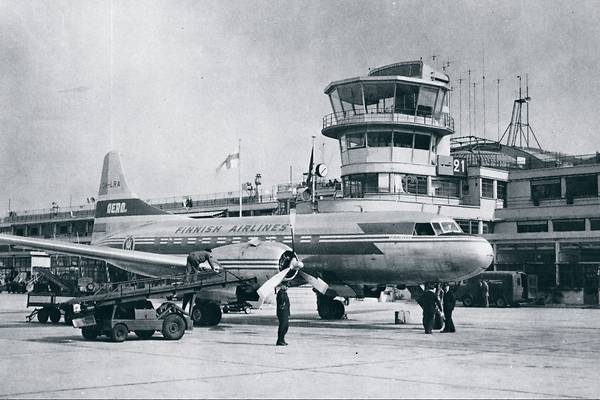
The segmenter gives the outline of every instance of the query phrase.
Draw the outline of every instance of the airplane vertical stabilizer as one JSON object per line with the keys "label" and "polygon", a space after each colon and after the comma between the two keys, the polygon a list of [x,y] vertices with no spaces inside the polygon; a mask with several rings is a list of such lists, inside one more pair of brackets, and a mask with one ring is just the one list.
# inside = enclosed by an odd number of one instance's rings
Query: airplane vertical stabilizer
{"label": "airplane vertical stabilizer", "polygon": [[152,220],[149,216],[155,219],[159,215],[171,215],[149,204],[142,200],[130,190],[125,177],[118,152],[110,152],[105,155],[98,196],[96,205],[94,227],[92,238],[93,243],[101,238],[121,230]]}

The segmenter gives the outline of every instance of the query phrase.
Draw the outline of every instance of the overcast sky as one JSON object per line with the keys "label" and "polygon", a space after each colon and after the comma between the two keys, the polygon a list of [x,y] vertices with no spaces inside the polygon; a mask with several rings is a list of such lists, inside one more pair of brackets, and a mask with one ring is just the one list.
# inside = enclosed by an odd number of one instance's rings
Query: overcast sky
{"label": "overcast sky", "polygon": [[[532,126],[544,149],[580,154],[592,153],[600,148],[596,131],[599,125],[600,1],[290,1],[12,1],[0,0],[0,216],[7,213],[9,198],[13,210],[49,207],[51,202],[81,204],[97,193],[103,155],[111,149],[121,151],[130,187],[145,199],[237,190],[237,171],[215,174],[215,169],[242,139],[243,180],[253,180],[255,173],[262,173],[265,189],[288,181],[291,165],[297,182],[308,165],[312,134],[317,136],[317,161],[323,157],[334,175],[339,177],[339,148],[336,142],[321,136],[322,117],[332,111],[323,90],[330,81],[363,75],[372,67],[421,58],[431,64],[450,60],[449,74],[453,82],[453,110],[457,128],[461,125],[458,113],[458,79],[471,69],[476,88],[478,136],[483,136],[482,74],[485,57],[487,138],[497,138],[497,79],[500,79],[500,124],[502,133],[509,122],[512,103],[518,89],[517,75],[529,74]],[[463,132],[468,134],[466,82],[462,85]]]}

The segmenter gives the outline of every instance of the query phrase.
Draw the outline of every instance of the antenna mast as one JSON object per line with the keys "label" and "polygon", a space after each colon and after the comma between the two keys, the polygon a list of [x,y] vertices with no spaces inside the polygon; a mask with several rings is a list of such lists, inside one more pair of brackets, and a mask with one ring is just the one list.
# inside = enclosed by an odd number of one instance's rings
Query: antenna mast
{"label": "antenna mast", "polygon": [[[506,145],[515,147],[518,140],[518,147],[525,148],[529,148],[535,145],[541,150],[541,146],[529,122],[529,102],[531,99],[528,94],[528,77],[526,74],[526,96],[522,97],[522,86],[521,82],[522,78],[519,74],[517,77],[519,81],[519,95],[518,99],[514,100],[511,121],[499,141],[500,143],[506,136]],[[523,122],[523,104],[525,104],[525,122]],[[531,137],[536,142],[534,143],[530,141]],[[499,79],[498,81],[498,88],[499,86]]]}

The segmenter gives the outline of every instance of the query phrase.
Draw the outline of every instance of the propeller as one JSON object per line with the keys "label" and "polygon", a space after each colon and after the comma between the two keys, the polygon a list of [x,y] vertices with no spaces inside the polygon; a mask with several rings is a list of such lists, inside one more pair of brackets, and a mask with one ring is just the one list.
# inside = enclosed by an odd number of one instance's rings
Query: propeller
{"label": "propeller", "polygon": [[[283,269],[265,282],[257,291],[261,304],[270,295],[274,293],[275,288],[283,282],[292,280],[299,274],[312,286],[318,291],[324,295],[329,287],[328,284],[321,279],[313,276],[301,271],[304,265],[301,261],[298,260],[295,252],[294,239],[294,232],[296,216],[296,209],[290,209],[290,222],[293,258],[290,259],[288,267]],[[290,271],[296,272],[290,277],[287,276]]]}

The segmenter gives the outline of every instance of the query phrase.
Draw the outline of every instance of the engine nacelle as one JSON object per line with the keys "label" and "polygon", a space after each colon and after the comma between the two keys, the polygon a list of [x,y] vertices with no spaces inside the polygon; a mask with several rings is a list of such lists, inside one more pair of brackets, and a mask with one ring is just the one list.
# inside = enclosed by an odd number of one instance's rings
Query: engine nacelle
{"label": "engine nacelle", "polygon": [[295,258],[295,254],[289,246],[278,242],[253,241],[236,244],[227,245],[211,249],[214,257],[223,268],[241,278],[257,278],[256,289],[268,279],[280,271],[290,266],[290,264]]}

